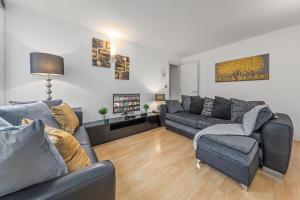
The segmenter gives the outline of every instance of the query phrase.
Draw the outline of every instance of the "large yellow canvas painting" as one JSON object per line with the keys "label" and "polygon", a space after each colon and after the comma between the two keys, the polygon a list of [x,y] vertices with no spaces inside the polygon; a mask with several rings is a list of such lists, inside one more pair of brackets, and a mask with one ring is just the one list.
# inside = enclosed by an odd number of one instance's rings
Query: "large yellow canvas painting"
{"label": "large yellow canvas painting", "polygon": [[229,82],[242,81],[265,80],[269,80],[269,54],[262,54],[264,55],[260,55],[249,57],[218,63],[215,66],[215,76],[216,82]]}

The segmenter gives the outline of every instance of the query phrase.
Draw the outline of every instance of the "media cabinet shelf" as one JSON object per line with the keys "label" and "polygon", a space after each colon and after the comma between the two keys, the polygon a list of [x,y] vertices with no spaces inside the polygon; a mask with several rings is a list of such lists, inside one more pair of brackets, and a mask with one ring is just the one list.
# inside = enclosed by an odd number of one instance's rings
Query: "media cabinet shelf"
{"label": "media cabinet shelf", "polygon": [[104,120],[100,120],[92,122],[84,123],[84,125],[88,133],[92,146],[94,146],[106,143],[115,140],[126,137],[143,132],[156,128],[160,126],[160,122],[159,115],[152,113],[148,113],[147,116],[142,114],[133,115],[126,117],[120,117],[112,118]]}

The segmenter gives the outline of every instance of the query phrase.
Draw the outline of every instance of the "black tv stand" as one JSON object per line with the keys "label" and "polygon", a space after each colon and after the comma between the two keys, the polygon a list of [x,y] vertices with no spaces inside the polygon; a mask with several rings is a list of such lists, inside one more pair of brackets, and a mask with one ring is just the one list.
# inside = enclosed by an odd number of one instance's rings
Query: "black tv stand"
{"label": "black tv stand", "polygon": [[160,125],[159,115],[154,113],[147,113],[147,116],[144,112],[144,114],[140,114],[124,116],[120,117],[111,118],[103,120],[99,120],[94,122],[85,123],[84,125],[87,131],[91,141],[93,147],[94,146],[99,145],[105,143],[136,134],[150,130],[159,127]]}

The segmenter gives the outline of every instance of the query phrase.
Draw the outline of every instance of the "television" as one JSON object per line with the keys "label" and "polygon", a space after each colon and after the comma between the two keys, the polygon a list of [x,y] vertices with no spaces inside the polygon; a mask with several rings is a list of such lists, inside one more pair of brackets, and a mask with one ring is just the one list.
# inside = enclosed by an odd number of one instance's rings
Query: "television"
{"label": "television", "polygon": [[140,94],[113,94],[113,114],[122,113],[128,112],[128,113],[136,111],[140,111]]}

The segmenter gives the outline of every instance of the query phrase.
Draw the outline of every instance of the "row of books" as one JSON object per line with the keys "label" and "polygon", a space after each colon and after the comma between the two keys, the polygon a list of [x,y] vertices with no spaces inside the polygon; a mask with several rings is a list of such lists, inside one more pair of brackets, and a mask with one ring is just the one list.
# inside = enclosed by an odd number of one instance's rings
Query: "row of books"
{"label": "row of books", "polygon": [[139,107],[140,103],[139,101],[134,101],[128,102],[124,101],[126,102],[114,102],[114,107],[119,107],[130,106],[134,106],[138,105]]}
{"label": "row of books", "polygon": [[128,112],[133,111],[140,111],[140,106],[132,106],[130,107],[115,107],[114,109],[114,113],[122,113],[126,111],[130,111]]}
{"label": "row of books", "polygon": [[140,97],[138,96],[115,96],[114,99],[114,101],[139,101],[140,99]]}

